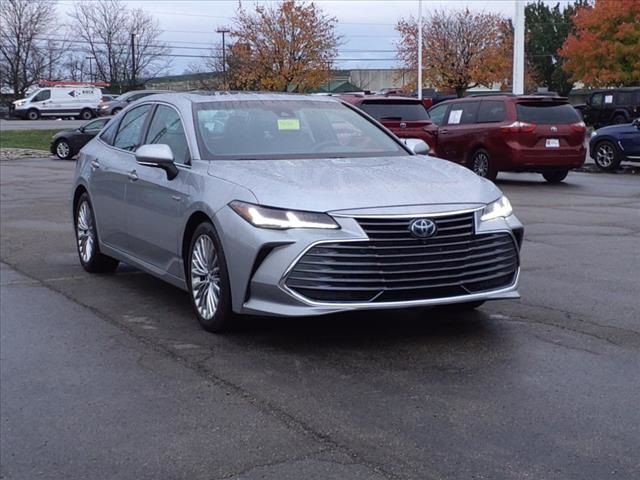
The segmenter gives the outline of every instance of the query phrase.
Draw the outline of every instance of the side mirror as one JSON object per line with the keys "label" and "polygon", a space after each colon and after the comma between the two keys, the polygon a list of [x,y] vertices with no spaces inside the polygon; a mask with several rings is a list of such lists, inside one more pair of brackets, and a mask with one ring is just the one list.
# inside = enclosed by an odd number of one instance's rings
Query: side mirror
{"label": "side mirror", "polygon": [[421,155],[426,155],[430,152],[430,148],[427,143],[422,140],[418,139],[409,138],[402,140],[405,144],[413,153]]}
{"label": "side mirror", "polygon": [[136,161],[140,164],[146,166],[158,168],[165,170],[168,180],[172,180],[177,176],[179,171],[174,162],[174,156],[170,147],[165,144],[147,144],[139,147],[135,153]]}
{"label": "side mirror", "polygon": [[79,131],[82,133],[86,132],[85,131],[85,127],[83,126],[82,126],[78,128],[78,132]]}
{"label": "side mirror", "polygon": [[640,129],[640,116],[632,121],[632,126],[633,124],[636,128]]}

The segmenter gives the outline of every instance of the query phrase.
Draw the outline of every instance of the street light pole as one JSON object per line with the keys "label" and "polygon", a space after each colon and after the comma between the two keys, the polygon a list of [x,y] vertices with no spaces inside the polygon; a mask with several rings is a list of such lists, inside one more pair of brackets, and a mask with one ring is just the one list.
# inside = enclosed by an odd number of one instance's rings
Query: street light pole
{"label": "street light pole", "polygon": [[422,16],[422,0],[417,0],[419,1],[418,12],[418,26],[417,24],[418,32],[418,74],[417,87],[418,99],[422,101],[422,67],[423,45],[423,39]]}
{"label": "street light pole", "polygon": [[225,34],[230,33],[230,29],[220,28],[216,32],[222,34],[222,52],[223,74],[223,89],[227,91],[227,85],[226,62],[226,53]]}
{"label": "street light pole", "polygon": [[514,31],[513,62],[513,73],[512,90],[513,94],[520,95],[524,94],[524,55],[525,11],[525,2],[522,0],[515,0]]}

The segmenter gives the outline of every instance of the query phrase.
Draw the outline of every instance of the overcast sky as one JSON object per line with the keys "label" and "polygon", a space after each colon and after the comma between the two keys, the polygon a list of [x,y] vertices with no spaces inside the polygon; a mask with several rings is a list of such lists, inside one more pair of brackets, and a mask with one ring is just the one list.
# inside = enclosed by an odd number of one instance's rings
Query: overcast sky
{"label": "overcast sky", "polygon": [[[340,49],[338,68],[389,68],[399,65],[395,58],[395,43],[399,37],[394,27],[398,19],[418,14],[418,0],[315,0],[317,4],[328,14],[338,19],[338,31],[343,37],[344,42]],[[126,5],[142,8],[157,18],[163,31],[161,39],[171,45],[173,55],[198,56],[207,54],[213,43],[220,42],[220,35],[214,32],[218,27],[229,25],[238,7],[238,0],[126,0]],[[515,10],[515,0],[423,0],[423,10],[425,14],[434,9],[468,9],[502,14],[506,17],[512,17]],[[189,64],[201,62],[199,58],[175,57],[172,61],[172,74],[182,74]],[[74,0],[59,0],[58,5],[61,14],[73,8]],[[274,2],[241,0],[243,8],[251,9],[257,3],[270,3]]]}

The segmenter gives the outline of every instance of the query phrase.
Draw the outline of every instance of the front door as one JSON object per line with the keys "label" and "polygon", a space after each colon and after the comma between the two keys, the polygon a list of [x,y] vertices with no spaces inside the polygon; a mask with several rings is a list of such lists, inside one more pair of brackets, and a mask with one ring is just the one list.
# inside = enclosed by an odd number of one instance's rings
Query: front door
{"label": "front door", "polygon": [[187,206],[188,191],[190,178],[190,151],[180,116],[174,108],[160,103],[153,114],[144,144],[167,144],[172,150],[179,173],[174,179],[169,180],[165,171],[158,168],[137,164],[130,173],[131,178],[127,187],[128,221],[129,244],[133,255],[144,262],[181,278],[183,275],[181,263],[182,220]]}

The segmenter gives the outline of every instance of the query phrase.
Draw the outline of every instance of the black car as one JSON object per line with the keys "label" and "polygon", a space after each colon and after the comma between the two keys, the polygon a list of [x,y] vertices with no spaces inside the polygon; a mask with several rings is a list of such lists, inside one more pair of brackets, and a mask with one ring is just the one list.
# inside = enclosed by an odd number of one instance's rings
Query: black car
{"label": "black car", "polygon": [[599,129],[592,133],[589,146],[590,155],[601,170],[611,171],[617,169],[619,165],[622,161],[629,161],[640,162],[640,118],[636,118],[632,123],[605,127]]}
{"label": "black car", "polygon": [[587,99],[586,105],[577,107],[582,112],[583,118],[586,124],[598,128],[609,125],[629,123],[640,115],[640,87],[628,87],[598,91],[591,94]]}
{"label": "black car", "polygon": [[50,149],[52,154],[54,154],[61,159],[70,159],[78,153],[82,147],[90,141],[109,121],[111,117],[103,117],[89,122],[76,129],[63,131],[57,133],[52,138]]}

